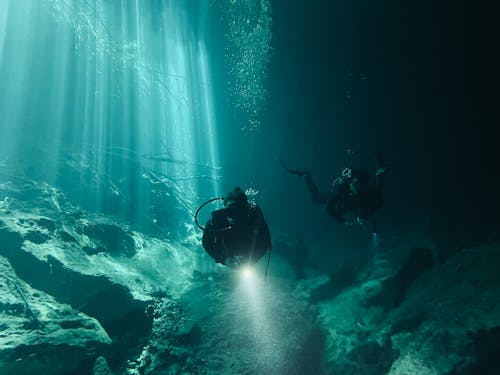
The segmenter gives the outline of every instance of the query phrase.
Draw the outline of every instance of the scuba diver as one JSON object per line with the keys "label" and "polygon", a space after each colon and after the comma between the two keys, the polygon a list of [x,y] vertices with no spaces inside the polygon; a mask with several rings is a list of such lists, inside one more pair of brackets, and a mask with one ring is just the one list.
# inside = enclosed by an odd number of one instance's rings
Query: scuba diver
{"label": "scuba diver", "polygon": [[382,153],[377,153],[376,157],[377,165],[377,169],[374,179],[367,171],[360,169],[356,169],[348,167],[343,169],[340,176],[333,181],[331,192],[322,193],[314,182],[310,172],[289,169],[281,159],[280,161],[286,171],[292,174],[304,177],[305,181],[314,201],[321,204],[325,204],[327,213],[337,221],[348,224],[355,223],[363,224],[370,218],[372,218],[373,233],[376,233],[376,223],[374,217],[374,213],[383,205],[382,195],[383,179],[386,169],[384,166],[384,157]]}
{"label": "scuba diver", "polygon": [[[197,225],[203,230],[202,245],[206,252],[217,262],[232,268],[245,264],[255,264],[262,258],[267,251],[271,252],[271,238],[269,229],[259,206],[249,203],[247,196],[239,187],[235,187],[225,198],[214,198],[204,203],[197,211],[195,217]],[[223,200],[224,207],[211,213],[211,217],[204,228],[199,225],[197,218],[198,213],[205,204],[216,200]]]}

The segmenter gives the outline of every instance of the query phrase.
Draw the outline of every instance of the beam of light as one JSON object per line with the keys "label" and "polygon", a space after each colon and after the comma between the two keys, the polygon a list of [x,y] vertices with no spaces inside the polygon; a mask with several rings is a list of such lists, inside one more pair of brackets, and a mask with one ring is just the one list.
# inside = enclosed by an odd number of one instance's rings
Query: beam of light
{"label": "beam of light", "polygon": [[16,4],[11,1],[2,1],[0,5],[0,33],[1,48],[0,55],[0,101],[0,139],[2,143],[0,149],[4,157],[13,158],[18,158],[20,153],[16,147],[19,138],[24,133],[22,125],[25,119],[25,112],[29,88],[29,77],[27,73],[32,59],[32,39],[30,38],[33,28],[31,21],[32,7],[32,2],[20,2]]}
{"label": "beam of light", "polygon": [[[217,151],[217,140],[215,112],[213,110],[214,105],[212,92],[209,77],[209,70],[206,48],[204,44],[200,42],[198,48],[200,53],[199,57],[199,61],[201,80],[203,84],[202,88],[203,92],[202,97],[204,99],[202,107],[202,117],[207,121],[204,127],[205,131],[205,135],[204,139],[206,139],[208,143],[209,161],[210,165],[217,165],[219,159]],[[222,196],[218,185],[214,179],[212,183],[212,188],[215,192],[215,196]]]}
{"label": "beam of light", "polygon": [[276,319],[282,319],[274,314],[279,293],[275,290],[273,284],[266,284],[261,276],[254,267],[244,266],[239,272],[239,279],[233,295],[235,302],[242,306],[241,318],[248,322],[248,326],[245,330],[251,339],[252,345],[249,349],[258,355],[260,366],[266,367],[281,364],[285,361],[282,343],[283,339],[280,335],[280,331],[276,330],[277,323]]}
{"label": "beam of light", "polygon": [[254,334],[254,338],[256,346],[261,348],[265,351],[269,347],[270,343],[268,339],[271,334],[272,337],[272,330],[271,321],[266,306],[266,299],[264,293],[266,293],[265,286],[262,279],[261,281],[258,277],[251,277],[251,272],[248,268],[244,268],[240,271],[242,276],[240,279],[239,284],[236,290],[239,297],[243,300],[247,307],[246,311],[247,319],[250,323]]}
{"label": "beam of light", "polygon": [[3,58],[4,43],[5,39],[7,23],[8,8],[9,4],[8,2],[4,1],[0,2],[0,68],[1,70],[1,65]]}
{"label": "beam of light", "polygon": [[221,346],[215,345],[214,352],[222,350],[225,354],[230,347],[235,360],[244,363],[249,363],[248,373],[269,374],[288,374],[300,372],[295,365],[311,357],[307,353],[314,344],[310,341],[312,329],[316,329],[312,312],[305,301],[299,301],[292,293],[291,285],[287,280],[271,277],[266,284],[263,277],[263,264],[251,266],[254,273],[251,278],[247,278],[240,268],[237,273],[233,270],[227,271],[231,276],[231,295],[225,295],[220,305],[223,309],[217,319],[224,322],[224,328],[216,328],[221,331],[224,338]]}
{"label": "beam of light", "polygon": [[249,266],[244,266],[240,271],[241,274],[243,278],[247,279],[245,280],[249,280],[253,279],[254,274],[252,268]]}
{"label": "beam of light", "polygon": [[[198,196],[219,195],[217,178],[208,177],[208,181],[199,181],[200,165],[215,166],[219,164],[217,149],[217,129],[210,63],[204,40],[204,30],[192,24],[194,18],[203,25],[208,13],[206,1],[202,1],[198,7],[188,6],[184,0],[111,2],[104,0],[50,0],[30,1],[2,0],[0,5],[0,135],[2,152],[12,159],[24,157],[35,163],[41,179],[51,184],[62,183],[84,208],[116,214],[129,221],[137,222],[148,216],[148,209],[157,203],[144,186],[143,171],[150,171],[174,181],[168,188],[182,193],[187,203],[195,201]],[[73,166],[80,168],[79,176],[69,184],[59,162],[69,155]],[[143,155],[167,155],[172,162],[160,162],[147,159]],[[191,12],[198,12],[195,18]]]}

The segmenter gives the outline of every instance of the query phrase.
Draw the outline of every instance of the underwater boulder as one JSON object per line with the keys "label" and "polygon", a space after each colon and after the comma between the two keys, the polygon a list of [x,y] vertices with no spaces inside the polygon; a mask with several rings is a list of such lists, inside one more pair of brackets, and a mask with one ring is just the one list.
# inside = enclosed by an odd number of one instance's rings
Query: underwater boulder
{"label": "underwater boulder", "polygon": [[3,292],[0,304],[0,374],[71,373],[81,366],[85,368],[89,349],[94,346],[111,344],[111,339],[98,321],[66,304],[60,302],[45,292],[38,290],[19,278],[6,258],[0,256],[0,287]]}
{"label": "underwater boulder", "polygon": [[105,358],[101,356],[96,359],[96,360],[92,369],[93,371],[93,375],[113,375],[113,374],[110,369]]}
{"label": "underwater boulder", "polygon": [[416,247],[411,252],[406,261],[396,274],[383,281],[379,292],[367,300],[367,306],[382,306],[387,309],[397,308],[405,299],[409,289],[415,280],[423,273],[434,266],[434,260],[432,252],[425,248]]}
{"label": "underwater boulder", "polygon": [[369,375],[370,374],[376,375],[381,374],[386,374],[399,354],[397,350],[393,349],[391,340],[387,339],[382,345],[375,341],[368,341],[353,349],[347,353],[347,358],[353,362],[353,369],[348,370],[347,368],[343,370],[349,373],[356,373]]}
{"label": "underwater boulder", "polygon": [[[104,223],[93,223],[83,227],[83,233],[98,245],[93,248],[101,249],[94,252],[105,252],[114,255],[124,255],[127,257],[133,257],[136,252],[134,238],[121,227],[117,225]],[[90,250],[86,252],[89,253]]]}
{"label": "underwater boulder", "polygon": [[315,289],[311,291],[311,295],[310,298],[312,303],[317,303],[325,300],[334,298],[346,288],[354,284],[357,278],[361,268],[357,265],[347,265],[342,267],[338,270],[328,275],[329,281],[319,286]]}

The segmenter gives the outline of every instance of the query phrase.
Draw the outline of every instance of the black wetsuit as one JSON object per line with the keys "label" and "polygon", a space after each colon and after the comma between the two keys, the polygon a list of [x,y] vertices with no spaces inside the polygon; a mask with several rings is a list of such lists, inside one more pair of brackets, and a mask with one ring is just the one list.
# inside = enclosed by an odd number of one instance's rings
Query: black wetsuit
{"label": "black wetsuit", "polygon": [[[381,176],[377,176],[376,182],[374,184],[371,177],[366,171],[352,169],[352,176],[350,180],[340,177],[336,179],[333,185],[332,191],[325,193],[321,193],[309,174],[304,175],[308,187],[312,195],[313,201],[326,205],[326,210],[331,217],[341,222],[347,221],[347,215],[352,214],[362,219],[366,219],[374,214],[382,205],[382,181]],[[356,182],[356,191],[354,192],[350,184],[355,180]]]}
{"label": "black wetsuit", "polygon": [[247,262],[254,263],[258,262],[261,258],[271,247],[271,238],[269,229],[265,220],[261,209],[256,205],[249,205],[247,210],[237,219],[231,224],[223,209],[212,213],[212,219],[208,220],[202,238],[202,244],[207,253],[218,263],[226,264],[226,260],[231,257],[244,257]]}

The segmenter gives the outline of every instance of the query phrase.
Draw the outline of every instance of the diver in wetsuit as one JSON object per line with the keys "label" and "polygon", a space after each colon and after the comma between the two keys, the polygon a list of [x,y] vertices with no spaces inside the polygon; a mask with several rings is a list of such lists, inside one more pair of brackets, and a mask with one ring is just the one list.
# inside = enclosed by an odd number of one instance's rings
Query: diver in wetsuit
{"label": "diver in wetsuit", "polygon": [[[310,172],[294,170],[289,168],[280,160],[283,166],[289,173],[303,177],[311,194],[314,201],[321,204],[325,204],[326,210],[331,217],[340,222],[346,223],[353,222],[364,223],[368,218],[373,217],[374,213],[382,206],[383,202],[382,198],[383,176],[386,170],[384,166],[384,158],[382,153],[376,154],[377,168],[374,178],[366,171],[361,169],[345,168],[342,170],[341,175],[334,180],[331,191],[325,193],[321,192],[313,180]],[[375,232],[375,223],[373,220],[374,232]]]}
{"label": "diver in wetsuit", "polygon": [[212,212],[211,218],[203,229],[202,245],[207,253],[217,262],[231,267],[246,264],[253,264],[258,262],[266,252],[271,250],[271,239],[270,232],[261,209],[255,204],[250,204],[246,195],[239,187],[235,187],[223,200],[224,204],[224,208]]}

